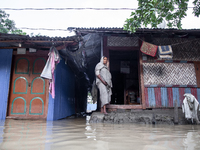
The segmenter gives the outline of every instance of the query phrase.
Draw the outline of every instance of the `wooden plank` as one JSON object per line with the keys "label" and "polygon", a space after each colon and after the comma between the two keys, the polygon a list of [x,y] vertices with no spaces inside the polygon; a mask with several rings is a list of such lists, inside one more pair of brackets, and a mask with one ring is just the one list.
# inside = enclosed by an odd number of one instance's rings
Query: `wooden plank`
{"label": "wooden plank", "polygon": [[200,88],[197,88],[197,99],[200,104]]}
{"label": "wooden plank", "polygon": [[148,88],[148,92],[149,106],[151,107],[155,107],[156,105],[155,99],[155,95],[154,88]]}
{"label": "wooden plank", "polygon": [[[36,45],[31,43],[31,44],[22,45],[22,47],[16,46],[1,47],[0,48],[1,49],[10,49],[25,48],[31,48],[29,47],[33,48],[38,49],[44,48],[42,49],[47,49],[51,48],[51,44],[50,46]],[[69,43],[64,43],[66,44],[59,45],[55,45],[55,46],[57,50],[61,50],[65,48]],[[74,45],[78,43],[74,42],[75,43],[69,45]]]}
{"label": "wooden plank", "polygon": [[106,108],[113,109],[142,109],[142,105],[116,105],[110,104],[112,105],[107,105]]}
{"label": "wooden plank", "polygon": [[185,88],[179,88],[179,95],[180,107],[182,106],[184,98],[186,97],[182,96],[185,94]]}
{"label": "wooden plank", "polygon": [[143,65],[142,58],[142,54],[139,50],[139,67],[140,65],[139,70],[140,74],[139,78],[140,82],[140,86],[139,84],[141,91],[140,89],[141,95],[140,94],[142,102],[143,109],[146,109],[146,105],[145,101],[146,103],[144,91],[145,89],[144,85],[143,72]]}
{"label": "wooden plank", "polygon": [[162,106],[164,107],[168,107],[168,99],[167,92],[167,88],[161,88],[161,98]]}
{"label": "wooden plank", "polygon": [[[33,52],[26,51],[26,55],[33,57],[36,56],[40,57],[43,56],[48,56],[49,50],[37,50],[37,52],[35,53],[31,53]],[[25,54],[17,54],[17,51],[13,51],[13,55],[15,55],[19,56],[19,55],[23,56]]]}
{"label": "wooden plank", "polygon": [[173,96],[173,106],[175,107],[174,103],[175,105],[175,101],[177,101],[177,107],[181,106],[180,105],[179,96],[179,88],[172,88]]}
{"label": "wooden plank", "polygon": [[161,89],[159,88],[154,88],[155,94],[156,107],[161,107],[162,106],[161,99]]}
{"label": "wooden plank", "polygon": [[197,87],[200,87],[200,62],[194,62],[195,71],[196,73]]}
{"label": "wooden plank", "polygon": [[[139,71],[138,69],[139,73],[138,71],[139,75],[139,81],[140,95],[142,103],[143,109],[146,109],[146,107],[149,107],[148,94],[147,90],[145,93],[144,81],[143,68],[142,52],[139,50]],[[142,44],[142,42],[139,38],[138,41],[139,45],[138,50],[139,48]]]}
{"label": "wooden plank", "polygon": [[29,46],[23,47],[25,46],[21,47],[0,47],[0,49],[11,49],[24,48],[31,48],[29,47],[37,49],[41,48],[45,48],[48,49],[52,46]]}
{"label": "wooden plank", "polygon": [[138,50],[138,47],[133,47],[129,46],[131,47],[118,46],[109,46],[107,47],[111,50],[124,50],[129,51]]}
{"label": "wooden plank", "polygon": [[145,103],[146,107],[149,107],[148,92],[148,88],[144,88],[145,99]]}
{"label": "wooden plank", "polygon": [[168,102],[168,107],[173,107],[173,95],[172,88],[167,88]]}

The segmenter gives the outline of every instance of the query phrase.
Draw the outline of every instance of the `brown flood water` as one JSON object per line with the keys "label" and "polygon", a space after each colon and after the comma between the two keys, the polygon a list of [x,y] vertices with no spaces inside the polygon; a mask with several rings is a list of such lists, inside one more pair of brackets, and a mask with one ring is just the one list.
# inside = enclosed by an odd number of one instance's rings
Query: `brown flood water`
{"label": "brown flood water", "polygon": [[52,150],[56,149],[61,150],[106,150],[174,150],[200,150],[200,125],[179,125],[175,126],[165,125],[152,125],[130,124],[107,124],[100,123],[94,124],[90,124],[83,118],[76,118],[74,119],[65,119],[56,121],[28,120],[16,120],[8,119],[4,122],[0,122],[0,150],[11,150],[15,149],[20,150]]}

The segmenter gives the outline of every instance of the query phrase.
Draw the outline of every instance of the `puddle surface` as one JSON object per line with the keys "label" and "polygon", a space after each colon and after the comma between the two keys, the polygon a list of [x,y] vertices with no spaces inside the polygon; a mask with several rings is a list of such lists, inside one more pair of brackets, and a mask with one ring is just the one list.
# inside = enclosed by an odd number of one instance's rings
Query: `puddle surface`
{"label": "puddle surface", "polygon": [[182,149],[185,150],[195,150],[200,149],[200,125],[180,125],[176,126],[162,125],[150,125],[128,124],[105,124],[101,123],[95,124],[88,124],[84,118],[77,118],[75,119],[66,119],[57,121],[53,121],[33,120],[34,121],[26,120],[16,120],[8,119],[5,121],[0,121],[0,149],[3,150],[17,149],[18,150],[52,150],[56,149],[63,150],[69,149],[78,150],[120,150],[124,149],[129,150],[178,150]]}

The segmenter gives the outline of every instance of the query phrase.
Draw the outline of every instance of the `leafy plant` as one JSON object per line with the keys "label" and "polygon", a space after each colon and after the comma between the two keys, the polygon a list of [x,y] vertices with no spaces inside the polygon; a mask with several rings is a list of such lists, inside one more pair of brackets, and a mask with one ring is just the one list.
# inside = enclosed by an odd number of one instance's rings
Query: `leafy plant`
{"label": "leafy plant", "polygon": [[6,14],[4,11],[0,10],[0,33],[8,33],[15,34],[26,35],[26,33],[21,30],[16,28],[15,26],[15,22],[14,21],[9,19],[9,14]]}
{"label": "leafy plant", "polygon": [[[156,27],[161,23],[163,22],[163,18],[167,23],[168,28],[176,27],[180,29],[182,28],[181,20],[187,15],[186,12],[188,8],[188,4],[189,0],[138,0],[138,7],[135,11],[131,13],[130,18],[126,19],[124,26],[124,29],[131,32],[135,32],[137,28],[141,27],[142,26],[147,27],[147,25],[151,25],[151,27]],[[200,11],[200,1],[198,0],[194,0],[193,4],[196,6],[193,8],[193,12],[195,16],[199,17]]]}

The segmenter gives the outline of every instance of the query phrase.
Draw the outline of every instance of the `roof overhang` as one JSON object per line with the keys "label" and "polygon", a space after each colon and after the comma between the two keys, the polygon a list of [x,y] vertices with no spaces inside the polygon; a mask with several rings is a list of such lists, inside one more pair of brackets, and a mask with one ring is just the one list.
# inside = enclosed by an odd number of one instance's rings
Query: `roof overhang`
{"label": "roof overhang", "polygon": [[71,45],[75,45],[82,39],[78,36],[64,37],[55,37],[39,36],[31,37],[26,35],[22,35],[8,34],[0,33],[0,49],[9,49],[26,48],[45,49],[43,50],[48,49],[52,46],[58,47],[56,48],[58,49],[62,49],[63,46]]}
{"label": "roof overhang", "polygon": [[105,35],[106,34],[119,34],[124,35],[122,34],[127,34],[131,36],[136,35],[143,35],[147,34],[160,35],[177,36],[183,37],[188,36],[193,36],[200,37],[200,29],[184,29],[166,28],[138,28],[135,33],[132,33],[127,31],[122,28],[106,28],[102,27],[98,28],[81,28],[71,27],[67,29],[70,30],[74,30],[77,34],[78,35],[84,35],[90,33],[100,33]]}

